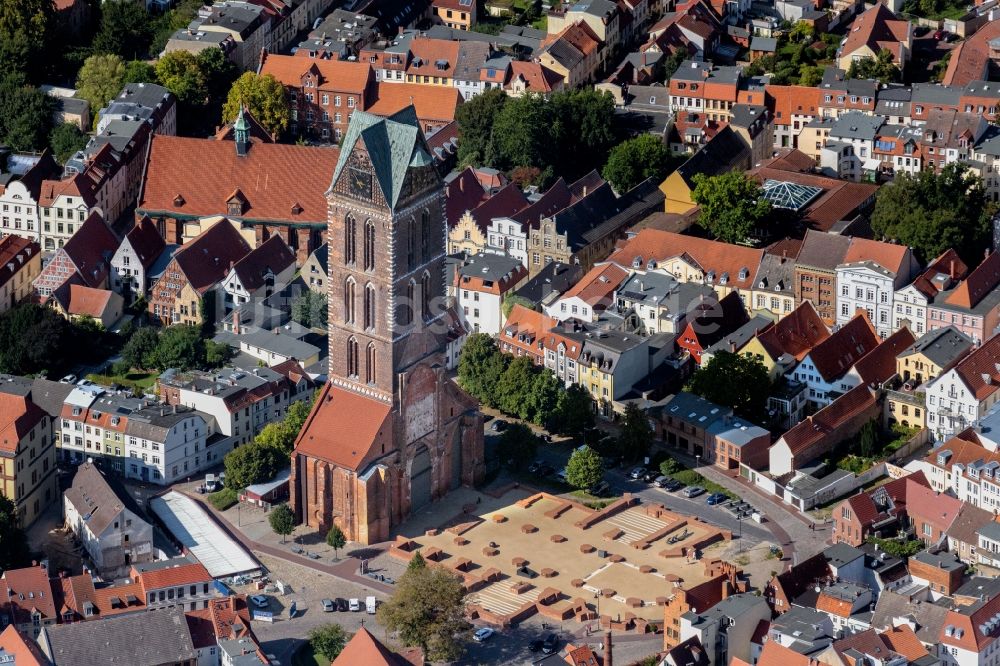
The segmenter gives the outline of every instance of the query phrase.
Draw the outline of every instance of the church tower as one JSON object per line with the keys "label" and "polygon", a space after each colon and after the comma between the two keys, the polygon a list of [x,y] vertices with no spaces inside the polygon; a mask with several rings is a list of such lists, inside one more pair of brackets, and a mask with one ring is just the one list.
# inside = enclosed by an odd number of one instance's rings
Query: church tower
{"label": "church tower", "polygon": [[352,540],[368,543],[388,538],[389,528],[403,521],[415,509],[459,486],[478,481],[483,465],[483,430],[477,404],[445,375],[444,350],[457,321],[446,300],[444,184],[436,170],[412,107],[387,118],[354,111],[328,193],[328,305],[329,379],[299,437],[293,457],[293,506],[302,521],[322,531],[337,523]]}

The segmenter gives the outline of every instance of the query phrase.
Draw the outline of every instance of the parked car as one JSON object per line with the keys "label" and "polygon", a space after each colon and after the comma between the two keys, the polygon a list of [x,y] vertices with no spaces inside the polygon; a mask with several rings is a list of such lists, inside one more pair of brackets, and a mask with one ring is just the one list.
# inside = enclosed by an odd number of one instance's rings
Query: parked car
{"label": "parked car", "polygon": [[336,606],[333,600],[329,599],[323,599],[321,602],[323,612],[333,612],[336,610]]}
{"label": "parked car", "polygon": [[943,37],[947,34],[946,31],[942,30],[939,29],[933,33],[933,39],[940,41]]}
{"label": "parked car", "polygon": [[60,383],[70,384],[74,384],[77,380],[77,376],[74,374],[69,374],[60,379]]}
{"label": "parked car", "polygon": [[264,595],[253,595],[248,597],[255,607],[262,609],[267,609],[269,606],[269,602],[268,598]]}
{"label": "parked car", "polygon": [[361,606],[359,599],[355,598],[351,598],[349,601],[349,610],[352,612],[360,612]]}
{"label": "parked car", "polygon": [[336,604],[336,608],[338,612],[349,612],[349,605],[347,600],[343,598],[338,598],[335,600]]}
{"label": "parked car", "polygon": [[542,652],[547,655],[552,654],[558,649],[559,644],[559,640],[556,634],[550,633],[544,640],[542,646]]}
{"label": "parked car", "polygon": [[647,470],[647,471],[642,478],[644,482],[651,483],[657,478],[660,474],[658,470]]}
{"label": "parked car", "polygon": [[640,466],[632,469],[629,475],[632,480],[638,480],[642,478],[647,472],[646,468]]}
{"label": "parked car", "polygon": [[487,627],[483,627],[475,631],[473,637],[475,641],[480,643],[484,642],[488,640],[494,635],[495,631],[491,628]]}
{"label": "parked car", "polygon": [[706,502],[707,504],[712,506],[720,504],[728,499],[728,496],[722,493],[713,493],[707,497]]}
{"label": "parked car", "polygon": [[542,649],[544,641],[541,639],[535,639],[530,642],[528,647],[530,652],[537,653]]}
{"label": "parked car", "polygon": [[660,475],[654,479],[653,483],[656,487],[660,488],[664,488],[669,482],[670,478],[664,475]]}
{"label": "parked car", "polygon": [[592,495],[596,497],[607,497],[611,495],[611,490],[610,486],[607,481],[601,481],[590,489],[589,492]]}
{"label": "parked car", "polygon": [[699,486],[690,486],[685,489],[682,494],[688,498],[693,498],[705,492],[705,489]]}
{"label": "parked car", "polygon": [[683,488],[685,484],[675,479],[670,479],[663,488],[669,492],[675,492]]}
{"label": "parked car", "polygon": [[501,432],[506,429],[508,422],[498,419],[491,424],[491,430],[495,432]]}
{"label": "parked car", "polygon": [[537,460],[530,464],[528,468],[528,472],[532,474],[537,474],[541,468],[545,466],[544,461]]}

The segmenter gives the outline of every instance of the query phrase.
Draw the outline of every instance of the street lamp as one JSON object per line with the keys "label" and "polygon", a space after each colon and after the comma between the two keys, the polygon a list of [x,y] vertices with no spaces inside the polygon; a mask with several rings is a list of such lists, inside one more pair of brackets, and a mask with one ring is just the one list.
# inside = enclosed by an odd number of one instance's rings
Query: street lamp
{"label": "street lamp", "polygon": [[596,591],[594,595],[596,602],[596,609],[598,617],[598,621],[600,624],[600,591]]}

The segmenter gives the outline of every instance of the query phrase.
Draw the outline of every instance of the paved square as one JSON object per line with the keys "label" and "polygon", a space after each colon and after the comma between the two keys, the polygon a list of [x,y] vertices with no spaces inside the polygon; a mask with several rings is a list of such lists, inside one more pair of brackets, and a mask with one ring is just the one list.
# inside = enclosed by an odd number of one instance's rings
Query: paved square
{"label": "paved square", "polygon": [[601,615],[614,620],[632,618],[662,623],[664,602],[678,585],[688,588],[707,580],[706,562],[698,559],[703,548],[732,535],[692,517],[670,511],[657,504],[641,504],[638,498],[628,496],[599,511],[541,492],[442,530],[429,529],[424,535],[399,536],[391,553],[406,560],[416,551],[462,575],[470,592],[469,604],[482,619],[502,624],[516,622],[536,612],[558,619],[592,620],[599,601]]}

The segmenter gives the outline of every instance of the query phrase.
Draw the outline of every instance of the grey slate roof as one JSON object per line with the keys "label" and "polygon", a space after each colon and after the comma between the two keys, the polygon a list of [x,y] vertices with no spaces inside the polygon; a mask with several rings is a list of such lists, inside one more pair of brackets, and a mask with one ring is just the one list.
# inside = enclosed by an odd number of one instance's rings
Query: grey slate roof
{"label": "grey slate roof", "polygon": [[872,627],[880,629],[892,628],[895,618],[907,618],[915,624],[914,630],[918,639],[925,643],[932,644],[938,643],[941,630],[944,624],[948,609],[926,601],[915,601],[911,602],[909,598],[892,591],[885,590],[879,595],[872,621]]}
{"label": "grey slate roof", "polygon": [[749,321],[734,331],[730,333],[705,350],[704,354],[713,354],[725,351],[732,351],[734,347],[737,351],[747,344],[750,340],[754,338],[760,330],[774,323],[773,320],[762,315],[756,315]]}
{"label": "grey slate roof", "polygon": [[912,93],[911,100],[913,104],[924,104],[957,106],[962,93],[962,88],[954,88],[937,84],[923,83],[915,83],[912,87]]}
{"label": "grey slate roof", "polygon": [[473,277],[496,282],[511,274],[522,263],[519,259],[506,255],[483,252],[469,256],[456,267],[460,276]]}
{"label": "grey slate roof", "polygon": [[754,36],[750,45],[750,50],[753,51],[776,52],[777,48],[777,39],[758,36]]}
{"label": "grey slate roof", "polygon": [[839,116],[838,120],[830,130],[830,138],[836,138],[873,140],[881,127],[885,122],[885,117],[856,112],[849,112]]}
{"label": "grey slate roof", "polygon": [[90,463],[86,463],[77,468],[71,486],[64,493],[65,499],[71,503],[82,517],[89,516],[84,521],[95,535],[101,535],[107,527],[125,509],[142,518],[144,514],[132,496],[116,479],[105,477],[97,467]]}
{"label": "grey slate roof", "polygon": [[533,303],[538,304],[544,302],[552,293],[559,294],[564,293],[578,281],[584,274],[582,266],[578,264],[567,265],[560,262],[550,262],[536,276],[525,283],[515,292],[517,296],[524,298]]}
{"label": "grey slate roof", "polygon": [[929,331],[900,353],[899,358],[913,354],[921,353],[938,366],[947,368],[970,351],[973,346],[972,340],[950,325],[945,327]]}
{"label": "grey slate roof", "polygon": [[851,241],[849,237],[809,230],[807,232],[796,260],[796,266],[825,270],[833,272],[842,261],[845,256]]}
{"label": "grey slate roof", "polygon": [[96,622],[50,625],[43,628],[37,642],[55,666],[112,663],[122,666],[155,666],[198,659],[183,611],[176,607],[158,611],[109,618]]}

